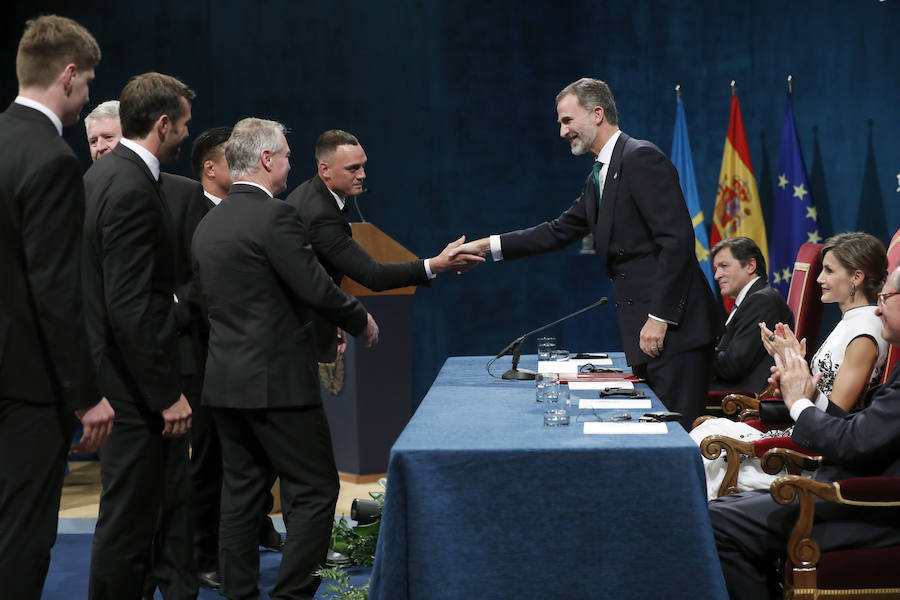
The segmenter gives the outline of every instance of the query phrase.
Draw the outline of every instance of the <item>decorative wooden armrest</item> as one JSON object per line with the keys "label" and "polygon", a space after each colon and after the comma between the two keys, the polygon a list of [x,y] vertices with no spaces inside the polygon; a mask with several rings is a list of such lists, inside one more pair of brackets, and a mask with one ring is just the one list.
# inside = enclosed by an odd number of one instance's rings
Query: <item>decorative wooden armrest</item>
{"label": "decorative wooden armrest", "polygon": [[727,394],[722,400],[721,406],[723,412],[727,415],[733,415],[738,414],[742,411],[749,409],[758,409],[759,401],[757,397],[753,397],[741,394]]}
{"label": "decorative wooden armrest", "polygon": [[705,421],[712,419],[719,418],[714,415],[702,415],[697,417],[693,423],[691,429],[695,428]]}
{"label": "decorative wooden armrest", "polygon": [[757,399],[763,400],[766,399],[775,398],[775,387],[772,385],[768,385],[764,390],[757,395]]}
{"label": "decorative wooden armrest", "polygon": [[752,443],[720,435],[712,435],[703,439],[700,444],[701,454],[708,459],[713,460],[719,457],[724,450],[726,454],[726,469],[724,477],[717,492],[717,497],[738,493],[740,491],[737,487],[737,478],[742,456],[754,456],[754,449]]}
{"label": "decorative wooden armrest", "polygon": [[796,497],[800,504],[800,512],[788,543],[788,554],[793,567],[793,588],[817,589],[817,577],[816,568],[821,555],[820,549],[811,536],[814,518],[815,498],[847,505],[870,506],[900,506],[900,478],[888,477],[876,477],[856,478],[830,483],[824,483],[796,475],[782,475],[775,480],[769,489],[774,500],[781,504],[790,504]]}
{"label": "decorative wooden armrest", "polygon": [[758,409],[753,409],[749,408],[742,411],[739,416],[739,421],[744,422],[755,420],[759,420],[759,413]]}
{"label": "decorative wooden armrest", "polygon": [[[761,466],[764,472],[774,475],[786,469],[789,474],[798,475],[804,470],[809,471],[816,470],[821,466],[823,458],[819,455],[814,455],[810,453],[805,453],[801,447],[791,442],[790,438],[770,438],[777,441],[779,447],[770,447],[765,450],[760,458]],[[757,450],[765,448],[757,444]],[[784,447],[785,443],[791,447]]]}

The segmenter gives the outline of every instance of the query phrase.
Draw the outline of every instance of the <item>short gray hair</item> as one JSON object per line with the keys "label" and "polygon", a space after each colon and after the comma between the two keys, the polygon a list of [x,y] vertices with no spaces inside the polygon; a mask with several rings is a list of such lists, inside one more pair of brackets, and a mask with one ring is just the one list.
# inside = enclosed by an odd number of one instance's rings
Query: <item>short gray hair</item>
{"label": "short gray hair", "polygon": [[108,100],[97,105],[84,119],[85,127],[87,128],[92,120],[98,119],[109,118],[113,117],[119,120],[119,100]]}
{"label": "short gray hair", "polygon": [[603,81],[590,78],[582,78],[568,85],[560,91],[556,98],[557,105],[566,95],[575,94],[581,106],[589,112],[598,106],[602,108],[607,122],[612,125],[617,125],[617,112],[614,98],[608,85]]}
{"label": "short gray hair", "polygon": [[268,150],[272,153],[277,153],[284,150],[281,135],[287,133],[284,125],[274,121],[250,117],[240,120],[234,127],[225,147],[225,155],[232,178],[236,180],[254,173],[259,167],[259,157],[264,150]]}

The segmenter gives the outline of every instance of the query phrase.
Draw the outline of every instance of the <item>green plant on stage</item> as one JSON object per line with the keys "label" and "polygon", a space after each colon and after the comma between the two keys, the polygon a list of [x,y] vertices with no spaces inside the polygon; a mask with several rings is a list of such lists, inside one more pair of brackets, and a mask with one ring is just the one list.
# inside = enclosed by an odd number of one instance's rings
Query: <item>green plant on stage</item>
{"label": "green plant on stage", "polygon": [[[362,526],[350,527],[346,519],[337,519],[334,524],[331,539],[331,549],[348,557],[355,565],[369,566],[373,564],[381,520]],[[369,492],[370,497],[382,507],[384,502],[384,492]]]}
{"label": "green plant on stage", "polygon": [[344,569],[338,568],[330,568],[328,569],[320,569],[315,572],[316,575],[324,579],[332,580],[332,582],[327,584],[322,597],[326,600],[367,600],[369,595],[369,581],[360,587],[351,584],[349,575]]}

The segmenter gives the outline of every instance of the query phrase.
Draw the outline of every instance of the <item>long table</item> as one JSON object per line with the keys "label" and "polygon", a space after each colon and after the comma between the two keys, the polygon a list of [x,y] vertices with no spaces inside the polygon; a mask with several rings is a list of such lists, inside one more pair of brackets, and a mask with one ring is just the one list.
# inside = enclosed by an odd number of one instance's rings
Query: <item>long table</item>
{"label": "long table", "polygon": [[[490,377],[483,368],[489,357],[454,357],[447,360],[425,399],[391,450],[386,497],[369,598],[386,600],[537,599],[727,599],[708,519],[704,477],[698,448],[677,423],[668,423],[667,435],[585,435],[580,422],[564,427],[545,427],[541,419],[545,405],[535,402],[534,382],[504,381]],[[636,420],[645,410],[599,412],[602,417],[629,411]],[[524,357],[520,366],[534,369],[536,356]],[[611,354],[617,367],[625,367],[622,354]],[[662,404],[653,397],[653,410],[663,410]]]}

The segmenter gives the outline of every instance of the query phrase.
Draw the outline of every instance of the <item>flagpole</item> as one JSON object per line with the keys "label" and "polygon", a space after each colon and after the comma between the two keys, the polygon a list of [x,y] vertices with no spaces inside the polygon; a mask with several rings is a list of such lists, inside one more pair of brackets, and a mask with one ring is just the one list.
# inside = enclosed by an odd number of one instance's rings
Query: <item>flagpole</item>
{"label": "flagpole", "polygon": [[788,91],[789,95],[792,94],[792,75],[789,74],[787,77]]}
{"label": "flagpole", "polygon": [[735,80],[732,80],[730,86],[732,91],[732,95],[735,95],[736,91],[736,84]]}
{"label": "flagpole", "polygon": [[675,88],[676,98],[678,100],[680,100],[681,96],[681,88],[680,84],[676,84]]}

